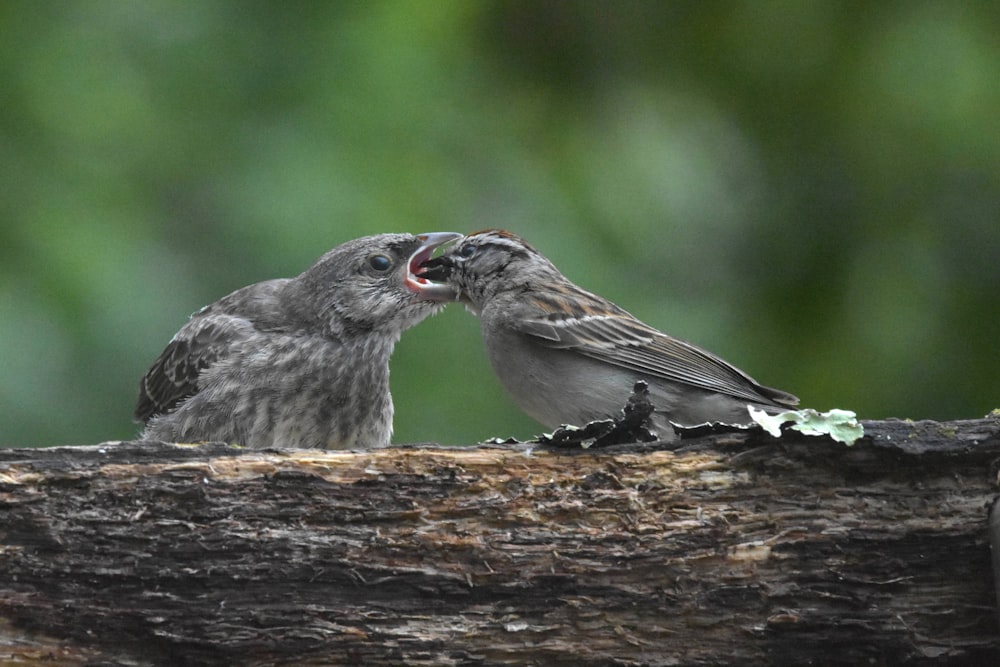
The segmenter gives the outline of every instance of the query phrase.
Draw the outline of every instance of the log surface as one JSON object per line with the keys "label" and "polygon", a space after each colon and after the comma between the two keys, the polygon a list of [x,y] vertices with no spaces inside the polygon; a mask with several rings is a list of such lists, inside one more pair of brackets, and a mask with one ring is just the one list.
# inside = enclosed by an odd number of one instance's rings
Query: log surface
{"label": "log surface", "polygon": [[596,451],[493,445],[465,449],[413,446],[366,452],[250,451],[222,445],[184,446],[144,442],[29,450],[0,450],[0,664],[132,665],[523,664],[549,665],[1000,664],[1000,640],[988,535],[988,508],[997,492],[1000,419],[950,422],[866,421],[866,437],[851,447],[791,432],[776,440],[759,432],[712,435],[672,444],[621,445]]}

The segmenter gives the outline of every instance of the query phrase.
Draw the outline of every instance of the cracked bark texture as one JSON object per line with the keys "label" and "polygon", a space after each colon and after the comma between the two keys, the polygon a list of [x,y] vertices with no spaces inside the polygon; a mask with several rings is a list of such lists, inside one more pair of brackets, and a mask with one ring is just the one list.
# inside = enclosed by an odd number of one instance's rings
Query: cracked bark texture
{"label": "cracked bark texture", "polygon": [[1000,644],[988,532],[988,508],[997,491],[1000,419],[951,422],[866,421],[866,437],[851,447],[790,432],[778,440],[757,432],[709,435],[672,444],[648,443],[589,450],[493,445],[459,449],[425,445],[364,452],[251,451],[215,444],[190,447],[141,441],[48,449],[0,450],[0,664],[131,665],[535,664],[539,665],[1000,664]]}

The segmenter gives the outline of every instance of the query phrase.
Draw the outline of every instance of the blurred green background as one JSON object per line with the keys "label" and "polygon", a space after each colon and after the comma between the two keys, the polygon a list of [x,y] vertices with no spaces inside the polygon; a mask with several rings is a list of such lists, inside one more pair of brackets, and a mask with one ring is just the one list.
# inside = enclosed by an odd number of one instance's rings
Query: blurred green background
{"label": "blurred green background", "polygon": [[[1000,8],[997,2],[724,2],[450,1],[354,2],[142,1],[44,2],[4,0],[0,16],[0,446],[83,444],[135,436],[130,417],[139,377],[192,311],[247,283],[299,273],[328,248],[358,236],[387,231],[510,229],[526,237],[580,285],[607,296],[649,323],[714,351],[765,383],[797,393],[808,407],[855,409],[862,417],[960,418],[981,416],[1000,404]],[[405,334],[392,363],[397,441],[466,444],[492,436],[528,436],[543,430],[509,403],[487,366],[474,317],[456,305]]]}

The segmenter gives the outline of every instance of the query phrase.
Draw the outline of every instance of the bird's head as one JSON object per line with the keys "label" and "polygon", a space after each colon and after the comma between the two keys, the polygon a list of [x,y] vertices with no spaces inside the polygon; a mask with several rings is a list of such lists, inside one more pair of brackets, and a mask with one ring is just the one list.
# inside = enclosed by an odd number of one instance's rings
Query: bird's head
{"label": "bird's head", "polygon": [[443,307],[443,302],[454,300],[453,291],[450,287],[432,282],[418,275],[421,265],[430,259],[438,247],[461,237],[458,233],[440,232],[419,234],[385,234],[360,238],[341,244],[325,254],[312,266],[292,282],[301,294],[300,310],[307,310],[320,321],[329,333],[336,335],[365,334],[376,331],[397,335]]}
{"label": "bird's head", "polygon": [[480,311],[487,301],[498,294],[515,290],[520,290],[540,280],[555,281],[564,279],[551,262],[520,237],[503,230],[490,229],[468,235],[450,247],[438,257],[425,261],[418,275],[423,279],[450,286],[454,293],[454,299],[463,301],[475,311]]}

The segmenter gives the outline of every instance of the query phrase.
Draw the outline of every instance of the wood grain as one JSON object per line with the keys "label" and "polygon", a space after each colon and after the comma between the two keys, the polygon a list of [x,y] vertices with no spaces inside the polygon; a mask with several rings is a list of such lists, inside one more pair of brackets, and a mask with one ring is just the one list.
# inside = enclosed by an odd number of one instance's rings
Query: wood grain
{"label": "wood grain", "polygon": [[790,432],[778,440],[759,433],[720,434],[672,443],[649,443],[590,450],[491,445],[458,449],[425,445],[364,452],[252,451],[216,444],[189,446],[139,442],[34,450],[0,450],[0,664],[132,665],[525,664],[551,665],[1000,664],[1000,645],[988,534],[988,508],[997,492],[1000,421],[991,419],[950,422],[866,421],[866,438],[851,447]]}

